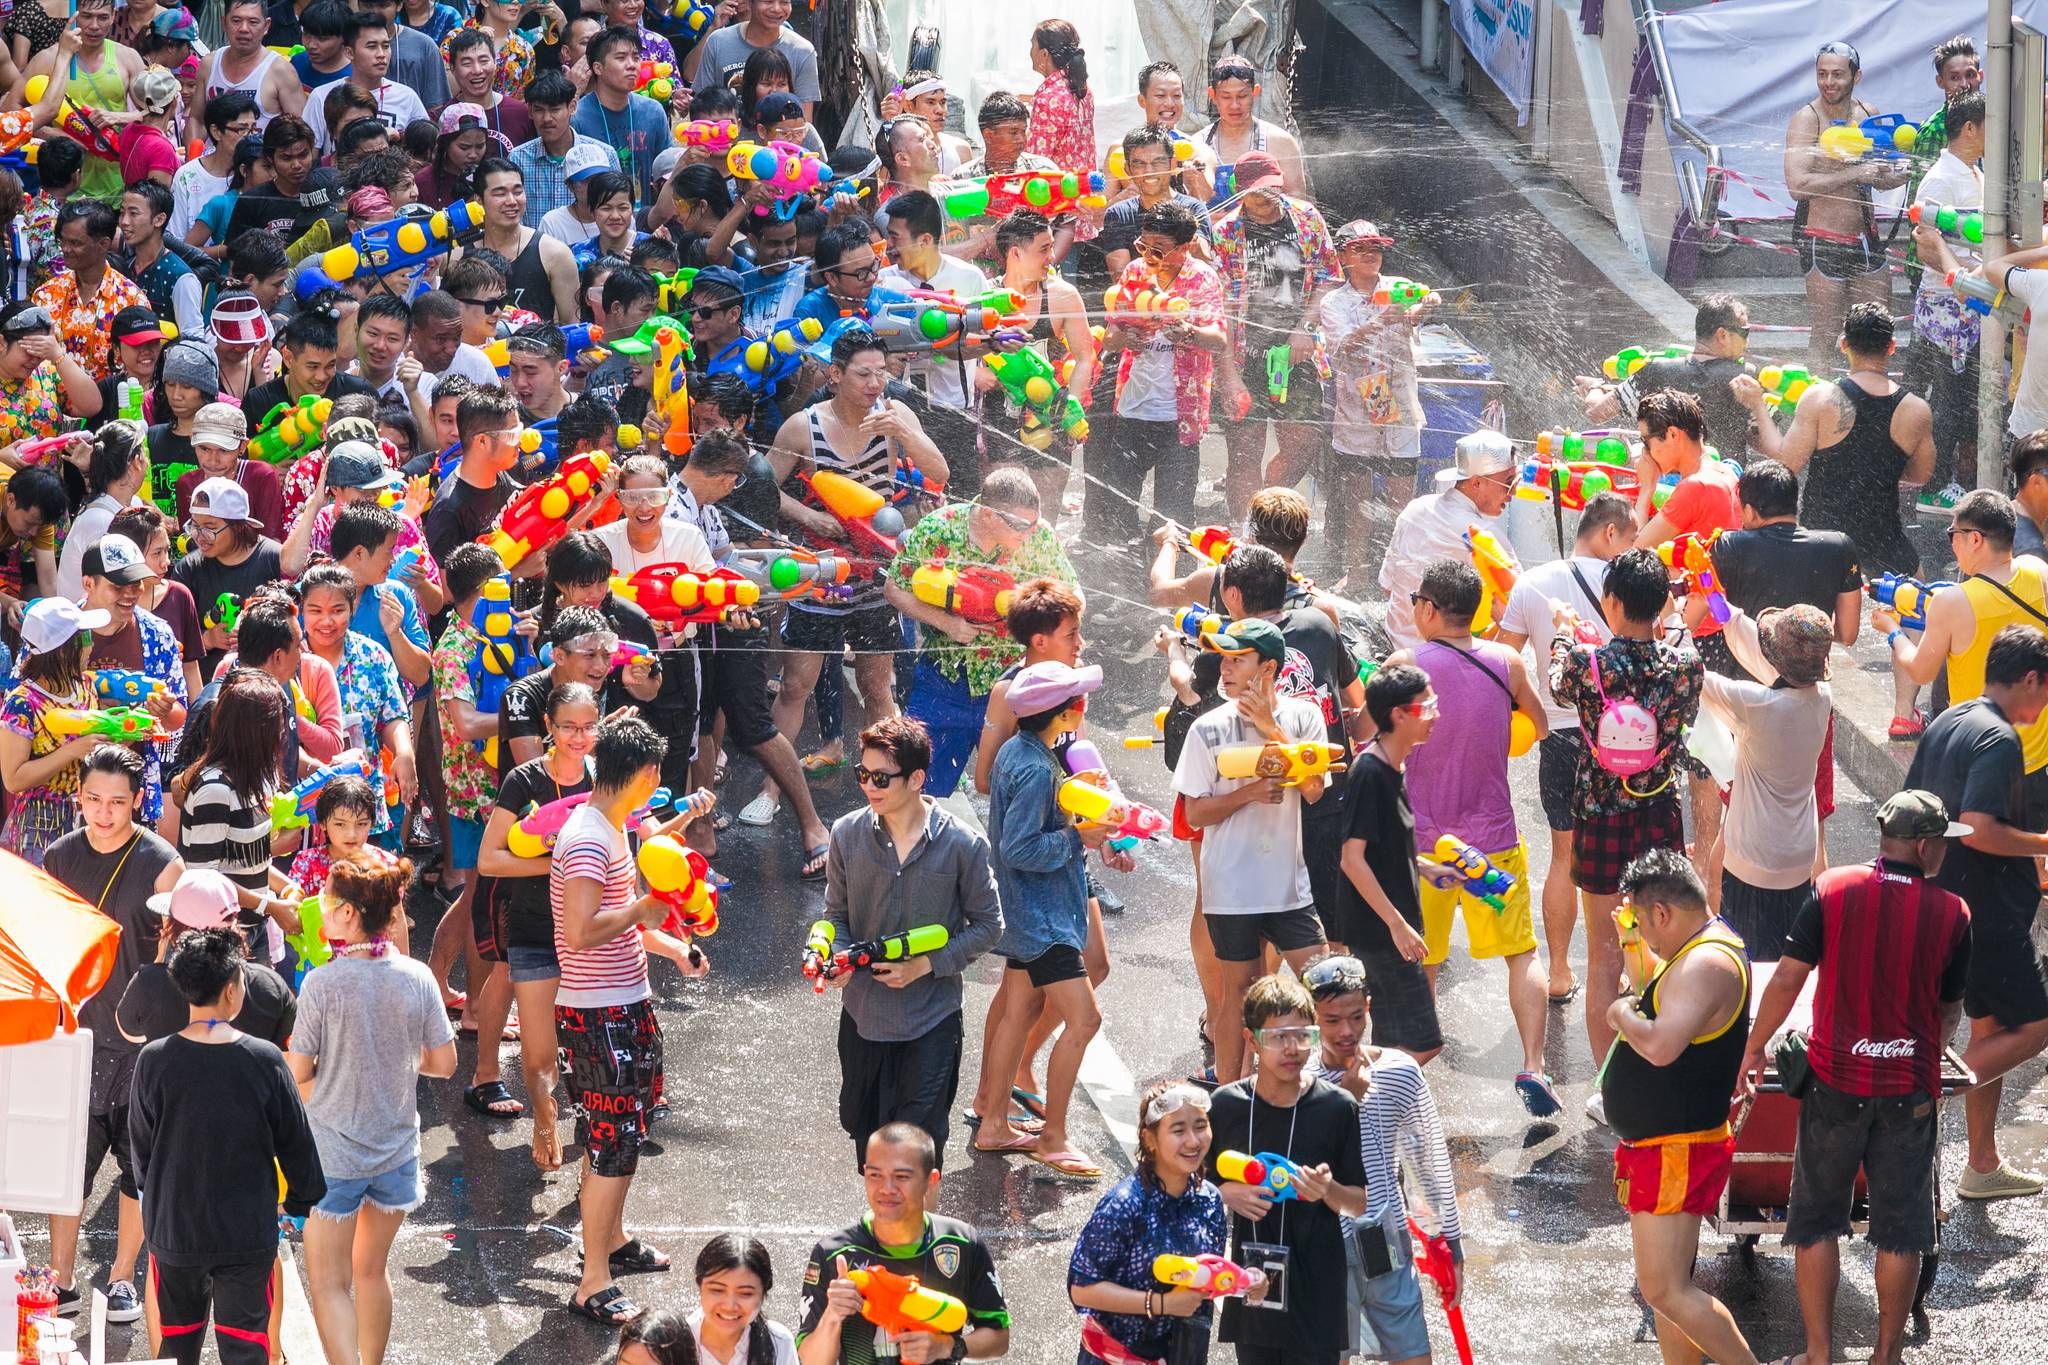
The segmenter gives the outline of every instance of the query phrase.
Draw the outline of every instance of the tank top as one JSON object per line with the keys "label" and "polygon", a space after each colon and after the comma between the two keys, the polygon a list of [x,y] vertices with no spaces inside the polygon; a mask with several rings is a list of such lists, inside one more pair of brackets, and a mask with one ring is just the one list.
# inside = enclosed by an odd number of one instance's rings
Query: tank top
{"label": "tank top", "polygon": [[1909,454],[1890,437],[1891,420],[1906,394],[1904,387],[1887,396],[1872,395],[1847,378],[1835,382],[1856,411],[1851,430],[1835,445],[1815,451],[1806,471],[1800,506],[1800,522],[1810,529],[1838,531],[1850,536],[1865,574],[1885,572],[1916,573],[1920,559],[1905,534],[1900,518],[1898,484]]}
{"label": "tank top", "polygon": [[[861,451],[850,460],[840,455],[829,442],[821,420],[821,404],[808,409],[810,457],[815,466],[835,470],[887,498],[894,490],[895,464],[888,437],[879,435],[872,437]],[[815,597],[791,604],[791,609],[837,616],[883,604],[885,600],[879,578],[853,585],[853,595],[828,599]],[[829,600],[832,606],[820,605]]]}
{"label": "tank top", "polygon": [[1419,849],[1432,847],[1440,835],[1452,833],[1488,855],[1514,849],[1519,842],[1506,766],[1513,704],[1506,647],[1476,640],[1470,652],[1439,642],[1427,642],[1416,653],[1416,662],[1427,674],[1439,700],[1440,718],[1428,745],[1418,747],[1408,761],[1406,776]]}
{"label": "tank top", "polygon": [[[1993,637],[2007,625],[2028,625],[2045,628],[2041,619],[2026,610],[1994,582],[1974,574],[1959,585],[1971,605],[1975,626],[1968,649],[1947,656],[1949,696],[1952,704],[1975,699],[1983,694],[1987,652]],[[2048,616],[2048,583],[2044,583],[2042,572],[2021,558],[2012,562],[2012,577],[2005,586],[2022,601]],[[2048,710],[2032,724],[2015,726],[2023,743],[2025,771],[2032,773],[2048,765]]]}
{"label": "tank top", "polygon": [[[1219,162],[1216,168],[1217,179],[1207,206],[1211,208],[1219,207],[1234,197],[1234,192],[1230,189],[1226,173],[1235,167],[1220,163],[1221,154],[1217,139],[1221,121],[1215,121],[1196,134],[1199,140],[1218,156]],[[1248,151],[1266,151],[1268,147],[1266,122],[1254,116]]]}
{"label": "tank top", "polygon": [[261,58],[246,77],[236,80],[227,80],[223,70],[228,53],[224,48],[207,83],[205,94],[208,101],[230,91],[243,91],[249,93],[257,102],[259,117],[255,132],[262,133],[277,111],[264,107],[262,96],[264,82],[271,67],[280,57],[275,50],[265,49]]}
{"label": "tank top", "polygon": [[[98,69],[88,72],[76,56],[68,62],[67,97],[78,107],[112,112],[127,110],[126,83],[113,49],[111,45],[103,48]],[[80,193],[118,205],[124,186],[120,164],[88,153],[82,167],[79,189]]]}
{"label": "tank top", "polygon": [[1617,1038],[1602,1086],[1608,1123],[1624,1141],[1637,1142],[1650,1138],[1716,1130],[1726,1123],[1750,1029],[1750,970],[1743,941],[1718,920],[1711,920],[1701,933],[1679,948],[1659,969],[1642,996],[1642,1013],[1653,1021],[1657,1016],[1657,993],[1665,974],[1688,953],[1705,947],[1724,953],[1737,965],[1742,981],[1741,998],[1729,1017],[1711,1032],[1694,1038],[1669,1066],[1653,1066],[1625,1041]]}
{"label": "tank top", "polygon": [[544,320],[554,321],[556,311],[551,281],[541,259],[541,233],[536,228],[522,228],[529,236],[525,246],[511,263],[507,277],[509,305],[534,311]]}

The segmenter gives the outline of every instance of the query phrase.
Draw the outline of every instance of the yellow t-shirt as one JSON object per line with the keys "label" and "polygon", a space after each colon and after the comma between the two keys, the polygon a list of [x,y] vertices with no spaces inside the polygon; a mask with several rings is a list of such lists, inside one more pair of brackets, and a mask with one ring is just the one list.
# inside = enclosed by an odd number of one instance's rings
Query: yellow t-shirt
{"label": "yellow t-shirt", "polygon": [[[54,524],[45,522],[38,531],[32,546],[32,550],[55,552],[57,545],[57,530]],[[0,514],[0,551],[14,548],[18,541],[4,516]],[[0,464],[0,493],[4,493],[16,471],[11,467]]]}
{"label": "yellow t-shirt", "polygon": [[[1990,644],[2001,628],[2016,624],[2042,626],[2041,617],[2031,613],[1993,583],[1973,576],[1960,583],[1971,605],[1975,628],[1967,647],[1948,655],[1949,693],[1952,702],[1969,701],[1983,694],[1986,658]],[[2048,587],[2039,568],[2027,558],[2014,559],[2012,579],[2005,586],[2022,601],[2048,617]],[[2025,770],[2030,773],[2048,767],[2048,711],[2032,724],[2015,726],[2023,742]]]}

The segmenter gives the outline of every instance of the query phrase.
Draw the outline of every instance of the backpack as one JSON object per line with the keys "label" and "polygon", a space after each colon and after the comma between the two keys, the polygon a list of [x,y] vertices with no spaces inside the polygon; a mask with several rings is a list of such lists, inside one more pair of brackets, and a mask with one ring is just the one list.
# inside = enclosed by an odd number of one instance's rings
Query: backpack
{"label": "backpack", "polygon": [[1628,697],[1608,698],[1601,680],[1596,650],[1591,657],[1591,676],[1602,707],[1593,742],[1593,754],[1597,763],[1606,770],[1625,779],[1653,769],[1663,761],[1666,751],[1658,745],[1659,731],[1655,717],[1637,701]]}

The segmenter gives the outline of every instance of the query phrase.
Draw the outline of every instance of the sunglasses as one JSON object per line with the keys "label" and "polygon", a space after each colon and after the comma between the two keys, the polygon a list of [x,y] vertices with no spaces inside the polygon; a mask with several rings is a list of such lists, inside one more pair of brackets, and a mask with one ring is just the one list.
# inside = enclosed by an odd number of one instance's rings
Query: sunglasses
{"label": "sunglasses", "polygon": [[1357,958],[1348,956],[1329,956],[1311,963],[1301,975],[1302,983],[1314,994],[1359,991],[1365,989],[1366,977],[1364,966]]}
{"label": "sunglasses", "polygon": [[507,295],[500,295],[488,299],[476,298],[459,298],[457,302],[477,307],[487,315],[497,314],[501,312],[507,300]]}
{"label": "sunglasses", "polygon": [[996,509],[989,509],[1011,530],[1021,533],[1026,533],[1034,529],[1036,522]]}
{"label": "sunglasses", "polygon": [[893,781],[906,776],[904,772],[871,769],[861,765],[855,765],[852,770],[852,775],[859,786],[870,786],[878,790],[887,790]]}

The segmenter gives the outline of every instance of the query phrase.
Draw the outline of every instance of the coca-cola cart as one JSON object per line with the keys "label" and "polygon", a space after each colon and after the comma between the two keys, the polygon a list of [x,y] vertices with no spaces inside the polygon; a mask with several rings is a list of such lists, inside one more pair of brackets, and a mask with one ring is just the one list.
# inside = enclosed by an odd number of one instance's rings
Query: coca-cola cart
{"label": "coca-cola cart", "polygon": [[[1716,1230],[1732,1237],[1743,1265],[1754,1270],[1756,1245],[1763,1236],[1783,1233],[1789,1202],[1800,1103],[1782,1091],[1772,1052],[1766,1051],[1766,1067],[1756,1095],[1737,1108],[1734,1123],[1736,1143],[1731,1176],[1723,1192],[1718,1211],[1707,1219]],[[1936,1249],[1924,1255],[1912,1311],[1916,1329],[1925,1330],[1924,1300],[1938,1270],[1941,1213],[1938,1145],[1935,1187],[1937,1206]],[[1946,1097],[1967,1088],[1968,1073],[1953,1049],[1944,1048],[1941,1069],[1941,1094]],[[1815,978],[1810,975],[1784,1026],[1786,1030],[1805,1032],[1810,1026]],[[1867,1189],[1859,1173],[1851,1215],[1852,1233],[1860,1235],[1868,1231]],[[1752,1013],[1770,981],[1775,963],[1753,964]]]}

